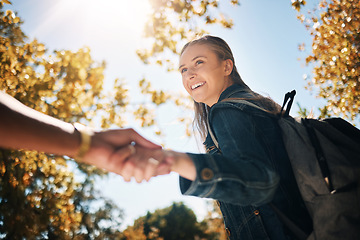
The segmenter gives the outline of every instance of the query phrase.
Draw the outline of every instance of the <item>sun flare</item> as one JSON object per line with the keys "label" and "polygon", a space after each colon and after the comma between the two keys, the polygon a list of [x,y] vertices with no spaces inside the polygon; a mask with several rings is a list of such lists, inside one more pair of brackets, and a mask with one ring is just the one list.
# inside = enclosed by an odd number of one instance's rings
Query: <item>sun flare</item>
{"label": "sun flare", "polygon": [[51,8],[47,10],[43,18],[47,20],[42,22],[36,29],[36,33],[40,33],[48,31],[52,28],[68,26],[67,30],[72,32],[79,33],[79,32],[86,33],[93,31],[99,31],[99,33],[104,33],[110,31],[116,32],[120,34],[136,33],[141,35],[145,24],[151,11],[151,7],[148,0],[75,0],[59,0],[54,2]]}
{"label": "sun flare", "polygon": [[[103,1],[95,0],[77,0],[82,7],[83,16],[85,19],[92,20],[94,24],[98,23],[103,25],[105,23],[113,27],[123,27],[125,26],[137,28],[143,28],[144,24],[145,23],[150,12],[151,8],[147,0],[101,0]],[[73,3],[75,1],[70,1]]]}

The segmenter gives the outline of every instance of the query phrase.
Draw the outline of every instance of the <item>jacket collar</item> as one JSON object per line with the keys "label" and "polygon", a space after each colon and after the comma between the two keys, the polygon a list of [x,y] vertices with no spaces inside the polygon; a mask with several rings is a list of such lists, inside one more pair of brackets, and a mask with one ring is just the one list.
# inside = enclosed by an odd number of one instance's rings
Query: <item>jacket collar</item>
{"label": "jacket collar", "polygon": [[222,101],[224,99],[231,97],[231,95],[232,95],[239,92],[244,91],[245,91],[245,88],[243,86],[236,84],[234,84],[230,86],[223,91],[220,96],[218,102]]}

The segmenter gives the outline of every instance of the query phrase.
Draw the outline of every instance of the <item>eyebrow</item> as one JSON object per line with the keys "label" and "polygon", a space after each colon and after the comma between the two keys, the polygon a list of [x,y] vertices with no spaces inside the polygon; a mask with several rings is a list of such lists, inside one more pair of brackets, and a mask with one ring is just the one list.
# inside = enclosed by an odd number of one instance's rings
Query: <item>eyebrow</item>
{"label": "eyebrow", "polygon": [[[208,58],[204,56],[198,56],[194,57],[191,61],[192,62],[198,58]],[[178,70],[180,70],[180,68],[181,68],[186,64],[183,64],[179,66]]]}

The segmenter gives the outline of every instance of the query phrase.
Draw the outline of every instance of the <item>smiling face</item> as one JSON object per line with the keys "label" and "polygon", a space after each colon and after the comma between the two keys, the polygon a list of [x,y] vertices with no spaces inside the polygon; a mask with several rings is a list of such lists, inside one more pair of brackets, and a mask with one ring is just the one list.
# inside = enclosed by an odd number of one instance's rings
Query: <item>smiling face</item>
{"label": "smiling face", "polygon": [[186,48],[180,57],[180,64],[179,70],[182,76],[182,81],[186,90],[196,102],[204,103],[210,107],[217,102],[222,92],[233,83],[232,82],[229,76],[231,73],[233,64],[231,60],[220,60],[207,44],[193,44]]}

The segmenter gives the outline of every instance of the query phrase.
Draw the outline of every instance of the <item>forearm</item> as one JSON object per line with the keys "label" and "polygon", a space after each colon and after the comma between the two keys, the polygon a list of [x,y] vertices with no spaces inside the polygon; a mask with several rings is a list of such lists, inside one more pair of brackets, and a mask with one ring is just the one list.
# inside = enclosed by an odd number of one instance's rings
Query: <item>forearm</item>
{"label": "forearm", "polygon": [[0,111],[1,115],[0,120],[0,147],[19,149],[29,149],[70,156],[75,156],[80,145],[80,136],[78,132],[74,131],[74,127],[70,124],[59,120],[36,111],[27,107],[4,93],[0,92]]}

